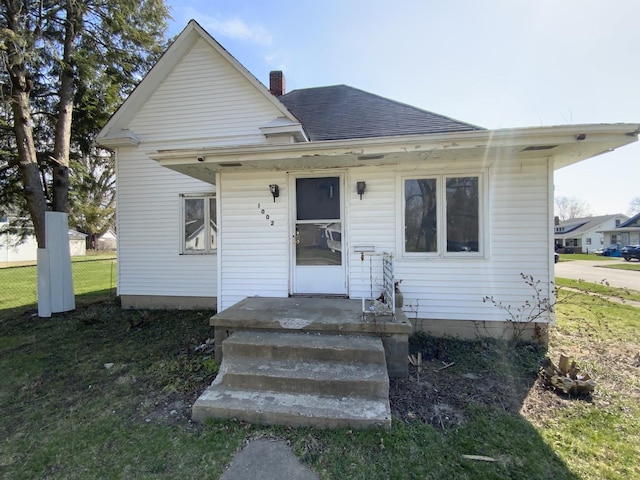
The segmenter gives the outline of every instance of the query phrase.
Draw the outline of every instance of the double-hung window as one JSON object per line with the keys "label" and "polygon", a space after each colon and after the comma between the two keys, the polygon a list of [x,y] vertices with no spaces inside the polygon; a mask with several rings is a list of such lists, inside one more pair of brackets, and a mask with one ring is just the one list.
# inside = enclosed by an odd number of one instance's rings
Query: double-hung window
{"label": "double-hung window", "polygon": [[476,257],[484,255],[482,220],[483,190],[482,175],[436,175],[431,176],[403,178],[402,182],[404,206],[403,211],[403,252],[405,256],[470,257]]}
{"label": "double-hung window", "polygon": [[217,246],[216,195],[207,194],[209,195],[181,195],[181,253],[186,254],[202,254],[215,253]]}

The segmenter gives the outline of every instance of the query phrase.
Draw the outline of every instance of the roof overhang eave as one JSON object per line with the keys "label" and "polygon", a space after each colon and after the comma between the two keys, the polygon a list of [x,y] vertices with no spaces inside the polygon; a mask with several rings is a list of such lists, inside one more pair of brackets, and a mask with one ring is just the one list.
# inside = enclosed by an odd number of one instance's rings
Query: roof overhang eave
{"label": "roof overhang eave", "polygon": [[469,131],[421,135],[415,135],[281,144],[273,143],[193,149],[161,150],[154,152],[149,156],[164,166],[178,170],[187,164],[207,166],[210,171],[222,171],[231,167],[238,169],[272,168],[275,162],[285,169],[287,161],[295,161],[299,166],[302,160],[323,160],[328,168],[334,166],[331,159],[340,159],[340,165],[363,164],[372,165],[432,158],[485,158],[490,162],[494,153],[500,149],[502,156],[510,156],[515,160],[544,157],[553,158],[556,169],[614,149],[637,140],[639,129],[637,124],[599,124]]}
{"label": "roof overhang eave", "polygon": [[141,139],[132,130],[121,130],[113,135],[106,131],[104,135],[99,135],[96,139],[97,144],[106,148],[113,149],[125,147],[136,146],[140,145]]}

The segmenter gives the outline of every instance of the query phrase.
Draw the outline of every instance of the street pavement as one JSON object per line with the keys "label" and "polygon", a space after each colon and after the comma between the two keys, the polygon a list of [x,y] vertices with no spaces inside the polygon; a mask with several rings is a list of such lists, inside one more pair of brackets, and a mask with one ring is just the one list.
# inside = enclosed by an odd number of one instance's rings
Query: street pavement
{"label": "street pavement", "polygon": [[[560,262],[555,264],[555,277],[587,281],[594,283],[602,283],[607,284],[613,287],[630,289],[640,291],[640,271],[620,270],[602,267],[607,264],[626,263],[624,259],[620,258],[604,261],[597,261],[581,260]],[[633,264],[637,262],[632,260]]]}

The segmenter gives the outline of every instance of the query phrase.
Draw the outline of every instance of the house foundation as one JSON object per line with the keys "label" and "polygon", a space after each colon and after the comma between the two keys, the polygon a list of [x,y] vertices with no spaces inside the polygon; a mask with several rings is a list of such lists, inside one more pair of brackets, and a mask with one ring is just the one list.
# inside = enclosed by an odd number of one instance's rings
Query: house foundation
{"label": "house foundation", "polygon": [[509,341],[517,337],[520,341],[536,342],[544,346],[548,345],[549,324],[540,322],[523,323],[521,324],[503,321],[485,321],[451,320],[418,318],[410,320],[415,332],[422,332],[435,337],[449,337],[470,340],[486,337]]}

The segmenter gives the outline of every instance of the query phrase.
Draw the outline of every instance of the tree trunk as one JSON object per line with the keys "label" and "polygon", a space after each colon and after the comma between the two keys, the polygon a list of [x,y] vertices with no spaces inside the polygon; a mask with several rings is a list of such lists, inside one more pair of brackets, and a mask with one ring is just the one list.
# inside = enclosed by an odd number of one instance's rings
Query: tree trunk
{"label": "tree trunk", "polygon": [[69,173],[69,156],[74,97],[74,75],[73,56],[75,52],[75,43],[82,14],[80,10],[72,0],[67,2],[64,46],[63,51],[59,105],[56,125],[54,149],[53,188],[53,199],[52,210],[62,212],[67,212],[68,208]]}
{"label": "tree trunk", "polygon": [[[11,86],[10,102],[14,118],[13,128],[15,132],[18,155],[18,162],[28,209],[30,213],[37,242],[39,248],[45,248],[45,213],[47,206],[39,171],[31,120],[29,94],[31,84],[27,77],[24,54],[17,41],[6,42],[9,75]],[[10,30],[19,30],[18,11],[9,8],[6,16]]]}

